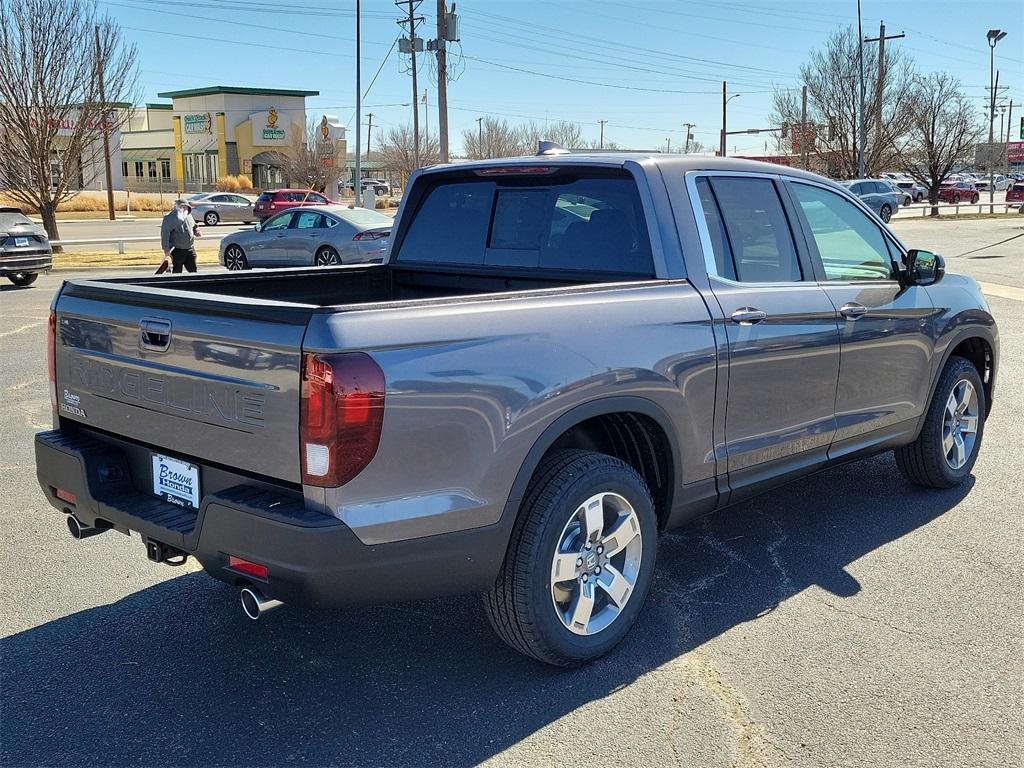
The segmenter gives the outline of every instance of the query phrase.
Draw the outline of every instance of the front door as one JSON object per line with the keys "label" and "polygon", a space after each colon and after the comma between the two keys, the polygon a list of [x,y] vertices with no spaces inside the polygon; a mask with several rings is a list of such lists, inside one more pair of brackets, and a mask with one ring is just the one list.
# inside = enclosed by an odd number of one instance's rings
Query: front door
{"label": "front door", "polygon": [[294,211],[285,211],[267,220],[261,227],[258,235],[253,237],[252,242],[246,251],[249,262],[252,266],[275,266],[284,260],[284,242],[288,234],[288,229],[294,215]]}
{"label": "front door", "polygon": [[697,178],[696,186],[715,263],[708,264],[711,287],[724,315],[724,328],[728,344],[726,435],[728,478],[733,500],[771,479],[782,480],[789,473],[802,473],[826,461],[828,447],[835,432],[834,405],[839,366],[839,337],[835,311],[824,290],[814,281],[808,260],[799,256],[776,176],[714,174]]}
{"label": "front door", "polygon": [[930,365],[934,344],[929,329],[935,311],[926,287],[902,286],[898,279],[900,254],[896,243],[868,213],[842,194],[815,183],[791,180],[787,182],[798,209],[819,281],[839,315],[841,370],[836,396],[836,433],[829,457],[836,458],[913,429],[926,406],[930,383]]}

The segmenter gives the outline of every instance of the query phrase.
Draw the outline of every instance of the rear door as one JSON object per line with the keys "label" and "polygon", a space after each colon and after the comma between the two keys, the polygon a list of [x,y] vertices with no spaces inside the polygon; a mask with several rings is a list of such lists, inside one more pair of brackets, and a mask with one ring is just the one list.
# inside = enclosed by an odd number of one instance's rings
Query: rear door
{"label": "rear door", "polygon": [[839,336],[835,310],[824,290],[816,283],[809,261],[798,249],[778,177],[754,174],[699,174],[688,178],[705,252],[711,288],[723,312],[728,351],[728,379],[725,435],[730,489],[741,496],[755,485],[790,472],[802,472],[824,463],[835,429],[834,401],[839,371]]}
{"label": "rear door", "polygon": [[282,251],[280,258],[283,265],[292,266],[311,266],[318,244],[324,239],[326,228],[323,215],[319,211],[298,209],[294,213],[289,227],[280,243]]}
{"label": "rear door", "polygon": [[885,437],[886,431],[909,428],[922,413],[928,396],[934,341],[929,331],[934,310],[927,288],[901,285],[897,278],[901,255],[894,239],[865,211],[841,194],[815,182],[789,179],[786,183],[799,211],[798,216],[811,252],[816,277],[839,314],[841,369],[836,396],[836,433],[829,457],[836,458]]}

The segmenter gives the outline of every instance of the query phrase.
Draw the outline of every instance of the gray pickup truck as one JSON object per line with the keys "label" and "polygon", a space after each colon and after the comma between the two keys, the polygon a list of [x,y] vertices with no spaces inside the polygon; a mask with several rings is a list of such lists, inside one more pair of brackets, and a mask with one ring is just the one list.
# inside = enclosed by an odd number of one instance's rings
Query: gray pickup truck
{"label": "gray pickup truck", "polygon": [[516,649],[551,664],[574,665],[609,651],[628,631],[649,592],[660,532],[825,467],[895,448],[897,465],[912,483],[943,489],[971,473],[991,406],[998,359],[997,328],[975,281],[945,273],[941,256],[906,248],[867,207],[841,187],[813,174],[748,161],[623,153],[519,158],[429,168],[413,175],[398,218],[385,264],[229,274],[66,281],[52,303],[50,366],[54,429],[36,436],[37,479],[76,539],[114,530],[140,534],[150,560],[175,564],[193,555],[210,575],[241,588],[243,609],[253,618],[282,603],[322,606],[480,592],[496,634]]}

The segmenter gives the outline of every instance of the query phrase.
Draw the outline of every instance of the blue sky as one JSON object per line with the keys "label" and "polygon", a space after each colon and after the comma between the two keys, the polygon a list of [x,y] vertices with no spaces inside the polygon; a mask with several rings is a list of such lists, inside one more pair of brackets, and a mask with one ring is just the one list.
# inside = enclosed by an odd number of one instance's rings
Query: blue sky
{"label": "blue sky", "polygon": [[[598,120],[606,120],[605,138],[632,148],[676,147],[684,138],[683,122],[693,122],[696,140],[715,146],[721,121],[721,80],[742,96],[729,104],[730,129],[767,126],[772,88],[796,86],[800,63],[838,27],[857,23],[855,0],[460,0],[461,42],[451,48],[457,78],[449,84],[449,120],[453,153],[461,149],[461,133],[485,114],[516,120],[569,120],[581,124],[586,138],[598,138]],[[99,7],[116,19],[139,50],[143,101],[155,101],[159,91],[215,85],[232,85],[319,90],[321,95],[308,101],[309,114],[337,114],[353,128],[355,77],[355,0],[102,0]],[[865,34],[877,35],[880,18],[890,34],[905,31],[907,38],[889,43],[905,48],[922,71],[946,70],[958,77],[983,114],[990,69],[985,31],[996,26],[1009,34],[997,47],[997,66],[1015,106],[1024,100],[1024,0],[863,0]],[[390,48],[398,33],[399,10],[391,0],[362,0],[363,88],[381,70],[363,104],[374,116],[374,131],[411,122],[412,89],[407,57]],[[428,91],[430,129],[437,130],[436,91],[432,61],[418,56],[419,89]],[[423,0],[417,14],[427,18],[420,36],[431,39],[436,29],[436,0]],[[762,152],[764,137],[730,136],[729,151]]]}

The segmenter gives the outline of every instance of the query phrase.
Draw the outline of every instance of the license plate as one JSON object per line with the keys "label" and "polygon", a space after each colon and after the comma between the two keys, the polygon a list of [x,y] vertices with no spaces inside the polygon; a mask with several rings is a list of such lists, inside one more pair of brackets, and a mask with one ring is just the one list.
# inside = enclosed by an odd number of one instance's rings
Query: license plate
{"label": "license plate", "polygon": [[28,238],[20,237],[15,237],[15,247],[23,247],[28,246],[29,243]]}
{"label": "license plate", "polygon": [[199,467],[193,464],[158,454],[152,454],[153,482],[153,493],[169,503],[198,509],[200,500]]}

